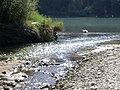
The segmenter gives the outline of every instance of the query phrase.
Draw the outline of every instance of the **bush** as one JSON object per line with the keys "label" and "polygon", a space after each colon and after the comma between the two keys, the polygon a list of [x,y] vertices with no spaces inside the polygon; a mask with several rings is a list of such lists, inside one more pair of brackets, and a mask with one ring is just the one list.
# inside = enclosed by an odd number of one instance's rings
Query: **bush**
{"label": "bush", "polygon": [[61,32],[63,29],[63,22],[56,21],[53,23],[53,27],[54,31],[59,32]]}
{"label": "bush", "polygon": [[55,21],[53,22],[51,18],[50,17],[46,17],[42,15],[41,15],[36,11],[34,11],[30,13],[27,18],[26,25],[31,28],[37,30],[43,30],[44,29],[49,30],[53,30],[57,32],[58,32],[62,31],[63,27],[63,22]]}
{"label": "bush", "polygon": [[61,22],[53,22],[51,18],[47,17],[44,16],[39,14],[40,13],[36,10],[37,8],[38,0],[0,0],[0,22],[3,23],[9,23],[15,25],[23,25],[31,29],[38,30],[42,30],[44,29],[49,30],[53,30],[57,32],[58,31],[62,31],[63,25],[63,23]]}
{"label": "bush", "polygon": [[52,23],[52,19],[50,18],[44,17],[46,16],[41,15],[36,11],[34,11],[29,14],[25,23],[25,25],[33,29],[38,30],[42,29],[43,28],[50,28],[49,25],[50,27]]}

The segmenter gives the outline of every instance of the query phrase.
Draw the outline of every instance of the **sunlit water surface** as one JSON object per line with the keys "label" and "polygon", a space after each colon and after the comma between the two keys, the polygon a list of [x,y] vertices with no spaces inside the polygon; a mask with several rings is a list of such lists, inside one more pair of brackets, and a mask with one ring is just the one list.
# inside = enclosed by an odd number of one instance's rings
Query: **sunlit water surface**
{"label": "sunlit water surface", "polygon": [[[24,46],[14,49],[12,47],[12,51],[7,52],[7,51],[3,53],[2,51],[1,55],[1,59],[6,59],[11,60],[9,59],[20,60],[29,60],[33,61],[43,59],[51,59],[57,60],[57,62],[61,65],[54,65],[47,67],[45,67],[41,68],[41,71],[28,78],[28,81],[30,81],[30,83],[34,83],[39,82],[53,84],[59,79],[67,72],[67,68],[73,67],[75,64],[75,62],[71,60],[70,56],[77,51],[77,50],[82,49],[86,47],[91,47],[96,48],[99,43],[107,41],[120,39],[120,35],[117,33],[75,33],[69,32],[69,33],[64,32],[62,33],[58,33],[58,40],[54,42],[46,43],[41,43],[28,45]],[[52,78],[51,79],[50,73],[56,73],[54,74],[58,77],[57,78],[56,80]],[[44,75],[43,73],[44,70]]]}
{"label": "sunlit water surface", "polygon": [[[31,60],[31,61],[47,59],[55,60],[60,64],[58,65],[52,65],[48,67],[42,67],[40,71],[29,77],[28,80],[31,84],[31,89],[32,87],[32,85],[38,82],[53,84],[65,74],[69,68],[74,66],[76,62],[72,61],[70,57],[73,54],[77,51],[80,50],[84,50],[84,48],[88,47],[95,48],[102,42],[120,39],[120,34],[118,33],[106,33],[103,31],[116,31],[120,29],[120,25],[119,24],[120,20],[118,19],[100,19],[82,18],[70,18],[66,19],[59,19],[63,21],[64,21],[65,27],[65,31],[61,33],[58,33],[58,40],[53,42],[45,43],[32,44],[28,45],[11,47],[5,48],[0,48],[0,60]],[[53,79],[50,75],[54,72],[57,77],[57,79]],[[87,29],[91,32],[87,33],[81,33],[82,31],[82,29]],[[96,32],[92,32],[94,31],[100,31],[105,33]],[[80,51],[81,53],[83,52],[81,51]],[[27,86],[30,87],[30,85]]]}

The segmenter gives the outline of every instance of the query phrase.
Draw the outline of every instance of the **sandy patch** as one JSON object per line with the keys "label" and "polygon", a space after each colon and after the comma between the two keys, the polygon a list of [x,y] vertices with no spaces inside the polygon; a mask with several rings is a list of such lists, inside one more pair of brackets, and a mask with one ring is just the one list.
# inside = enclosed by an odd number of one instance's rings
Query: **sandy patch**
{"label": "sandy patch", "polygon": [[14,60],[12,61],[1,61],[0,64],[0,73],[1,75],[3,71],[4,73],[4,71],[8,73],[12,71],[10,70],[14,70],[12,69],[16,67],[19,65],[25,62],[26,61]]}

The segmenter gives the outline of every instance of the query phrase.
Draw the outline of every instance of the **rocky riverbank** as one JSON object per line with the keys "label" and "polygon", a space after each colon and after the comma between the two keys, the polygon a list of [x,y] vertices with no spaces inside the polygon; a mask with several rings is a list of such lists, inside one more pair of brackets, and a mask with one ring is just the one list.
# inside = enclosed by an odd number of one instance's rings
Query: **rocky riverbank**
{"label": "rocky riverbank", "polygon": [[64,78],[57,82],[55,86],[56,86],[55,90],[119,90],[120,88],[119,84],[120,84],[120,50],[120,45],[116,45],[110,44],[112,45],[105,45],[98,47],[98,48],[87,53],[81,54],[79,50],[74,56],[73,59],[77,61],[77,63],[76,67],[70,69],[67,74]]}
{"label": "rocky riverbank", "polygon": [[[119,55],[120,49],[120,45],[110,44],[112,45],[102,45],[96,48],[86,48],[81,54],[81,50],[80,50],[71,56],[71,60],[73,60],[77,62],[76,66],[74,67],[69,69],[67,74],[64,76],[60,76],[63,78],[59,80],[56,74],[52,72],[47,72],[42,68],[49,68],[54,69],[50,66],[59,65],[59,64],[56,59],[51,59],[47,58],[34,61],[17,60],[9,61],[1,61],[0,64],[0,90],[106,90],[110,89],[115,90],[119,90],[120,88],[119,86],[120,82],[119,78],[120,76],[119,72],[120,62],[119,60],[120,54]],[[46,83],[34,81],[38,78],[34,78],[37,77],[41,79],[42,79],[41,74],[46,75],[46,72],[49,76],[50,77],[45,79],[48,80],[50,79],[48,78],[53,78],[56,82],[57,83],[53,85]],[[39,77],[37,75],[38,73]]]}
{"label": "rocky riverbank", "polygon": [[[40,82],[35,82],[35,84],[31,86],[31,84],[34,84],[30,82],[31,81],[27,79],[30,77],[32,77],[34,79],[32,76],[39,72],[42,72],[43,74],[46,73],[43,69],[42,71],[42,68],[48,67],[52,65],[58,65],[55,60],[47,59],[41,59],[43,60],[31,61],[20,60],[6,61],[1,61],[0,64],[0,90],[15,90],[13,89],[18,90],[31,90],[35,89],[48,88],[49,86],[49,84]],[[49,74],[51,78],[55,78],[55,74],[53,73],[49,73]]]}

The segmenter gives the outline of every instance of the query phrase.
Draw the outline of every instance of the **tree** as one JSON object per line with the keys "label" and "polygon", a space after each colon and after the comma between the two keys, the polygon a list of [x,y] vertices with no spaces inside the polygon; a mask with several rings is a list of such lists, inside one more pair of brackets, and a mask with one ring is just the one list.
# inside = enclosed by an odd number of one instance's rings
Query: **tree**
{"label": "tree", "polygon": [[[79,16],[88,16],[86,17],[91,16],[106,17],[120,17],[120,0],[39,0],[41,1],[40,6],[41,6],[40,11],[41,12],[46,15],[54,16],[56,17],[58,15],[59,17],[61,13],[61,16],[74,16],[72,17]],[[57,14],[58,12],[59,14]]]}
{"label": "tree", "polygon": [[27,17],[31,12],[36,10],[37,0],[0,0],[0,22],[3,23],[19,24],[22,24],[26,21]]}

